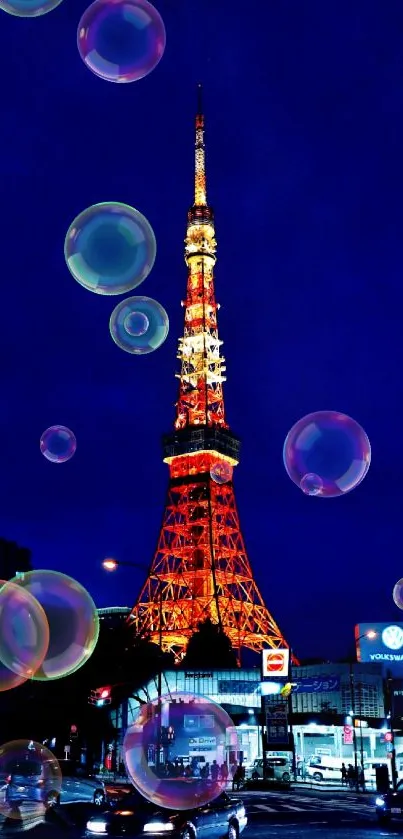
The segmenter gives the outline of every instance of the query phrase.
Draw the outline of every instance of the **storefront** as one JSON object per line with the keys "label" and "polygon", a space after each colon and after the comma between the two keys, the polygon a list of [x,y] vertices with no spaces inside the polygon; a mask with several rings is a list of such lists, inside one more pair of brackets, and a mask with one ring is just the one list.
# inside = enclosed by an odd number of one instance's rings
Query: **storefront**
{"label": "storefront", "polygon": [[[391,748],[388,739],[389,724],[385,716],[384,691],[382,667],[376,664],[328,664],[305,667],[293,667],[292,678],[296,688],[290,698],[287,721],[288,743],[286,748],[267,742],[268,753],[277,754],[292,750],[291,725],[297,764],[306,764],[311,758],[320,755],[353,763],[357,754],[357,763],[376,758],[387,759]],[[171,697],[181,693],[197,697],[205,696],[224,708],[232,719],[237,731],[237,747],[235,756],[230,742],[224,745],[224,755],[219,758],[249,765],[262,756],[263,731],[267,735],[267,707],[262,705],[261,675],[260,668],[216,671],[192,671],[176,670],[164,672],[162,679],[162,696]],[[140,709],[139,701],[132,698],[113,714],[112,722],[119,731],[116,754],[117,762],[121,756],[121,747],[125,730],[133,723]],[[157,680],[153,680],[138,694],[142,702],[154,701],[158,695]],[[403,741],[396,737],[395,745],[397,754],[403,750]],[[200,740],[195,751],[201,754],[200,745],[207,746],[207,740]],[[203,731],[197,737],[206,738],[209,734]]]}

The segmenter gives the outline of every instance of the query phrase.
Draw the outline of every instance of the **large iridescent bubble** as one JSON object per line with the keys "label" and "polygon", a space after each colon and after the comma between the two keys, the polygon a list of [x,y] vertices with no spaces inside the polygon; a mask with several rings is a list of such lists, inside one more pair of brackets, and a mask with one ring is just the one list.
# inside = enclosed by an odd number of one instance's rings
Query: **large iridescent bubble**
{"label": "large iridescent bubble", "polygon": [[[31,593],[12,582],[0,581],[0,660],[2,667],[0,671],[0,691],[9,689],[34,676],[36,672],[43,663],[49,647],[49,627],[45,612],[39,603]],[[16,675],[17,681],[13,679]]]}
{"label": "large iridescent bubble", "polygon": [[110,332],[113,339],[119,347],[129,353],[143,355],[151,352],[160,347],[167,337],[169,329],[169,320],[165,309],[156,301],[147,297],[131,297],[124,300],[114,309],[110,318]]}
{"label": "large iridescent bubble", "polygon": [[[141,707],[137,717],[126,733],[123,745],[124,760],[128,774],[137,790],[156,805],[177,810],[185,810],[204,805],[213,800],[226,788],[226,774],[219,771],[224,763],[228,771],[231,752],[236,752],[238,748],[236,729],[231,719],[222,707],[207,697],[184,693],[173,693],[154,700]],[[183,764],[184,776],[179,778],[173,769],[176,754],[185,759]],[[207,762],[209,766],[208,777],[203,777],[202,769],[206,767]],[[161,745],[164,752],[164,758],[161,762]]]}
{"label": "large iridescent bubble", "polygon": [[31,740],[18,740],[5,743],[0,746],[0,776],[2,780],[8,777],[10,781],[0,799],[0,815],[11,821],[13,835],[19,830],[24,831],[39,824],[44,817],[47,808],[59,802],[62,780],[62,775],[59,763],[53,753],[42,744]]}
{"label": "large iridescent bubble", "polygon": [[403,578],[398,580],[393,589],[393,594],[392,594],[395,605],[400,609],[403,610]]}
{"label": "large iridescent bubble", "polygon": [[353,489],[363,480],[370,466],[371,454],[370,442],[363,428],[351,417],[336,411],[319,411],[303,417],[292,427],[285,440],[283,451],[284,464],[289,477],[306,494],[321,497],[333,497],[345,494]]}
{"label": "large iridescent bubble", "polygon": [[77,42],[79,53],[86,65],[95,75],[110,82],[125,83],[136,81],[146,76],[156,67],[164,53],[166,41],[165,27],[159,12],[146,0],[95,0],[84,13],[78,25]]}
{"label": "large iridescent bubble", "polygon": [[37,17],[46,14],[59,6],[62,0],[0,0],[0,8],[11,15],[19,17]]}
{"label": "large iridescent bubble", "polygon": [[41,666],[32,677],[37,681],[46,681],[64,677],[78,670],[94,652],[99,633],[99,620],[96,607],[91,597],[84,587],[74,579],[64,574],[50,570],[38,570],[25,573],[12,581],[25,589],[38,600],[44,611],[49,625],[50,634],[48,651]]}
{"label": "large iridescent bubble", "polygon": [[60,425],[55,425],[46,429],[41,436],[40,441],[40,450],[44,457],[51,462],[58,463],[63,463],[71,459],[76,450],[77,444],[76,438],[74,434],[68,427]]}
{"label": "large iridescent bubble", "polygon": [[71,224],[66,235],[64,250],[67,265],[72,275],[84,288],[98,294],[107,295],[120,295],[132,290],[144,281],[153,267],[156,255],[156,240],[152,229],[146,218],[134,208],[118,202],[108,202],[91,206],[79,214]]}

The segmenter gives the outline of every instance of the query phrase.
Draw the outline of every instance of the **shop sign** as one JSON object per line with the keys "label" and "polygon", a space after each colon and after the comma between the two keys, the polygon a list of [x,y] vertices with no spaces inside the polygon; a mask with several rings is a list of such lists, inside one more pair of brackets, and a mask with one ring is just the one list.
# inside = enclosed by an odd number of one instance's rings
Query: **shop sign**
{"label": "shop sign", "polygon": [[353,743],[353,727],[351,726],[345,725],[343,728],[343,741],[344,745],[352,745]]}

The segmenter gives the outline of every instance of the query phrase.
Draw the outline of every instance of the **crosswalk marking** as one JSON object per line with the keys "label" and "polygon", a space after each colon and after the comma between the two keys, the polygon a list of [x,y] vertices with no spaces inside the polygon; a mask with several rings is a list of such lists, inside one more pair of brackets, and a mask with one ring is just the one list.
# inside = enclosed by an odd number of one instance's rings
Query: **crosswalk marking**
{"label": "crosswalk marking", "polygon": [[264,804],[258,804],[254,805],[257,809],[262,810],[269,812],[277,812],[277,809],[275,808],[270,807]]}

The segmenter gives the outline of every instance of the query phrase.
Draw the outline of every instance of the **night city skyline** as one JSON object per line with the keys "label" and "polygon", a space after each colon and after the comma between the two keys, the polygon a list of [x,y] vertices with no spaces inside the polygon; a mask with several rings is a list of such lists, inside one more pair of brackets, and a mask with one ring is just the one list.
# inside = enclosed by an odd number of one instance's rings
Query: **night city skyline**
{"label": "night city skyline", "polygon": [[[397,0],[372,6],[312,2],[307,9],[294,2],[266,8],[251,0],[249,14],[261,23],[248,33],[228,2],[218,8],[207,0],[202,11],[195,0],[178,7],[166,0],[156,3],[167,29],[167,52],[151,76],[131,86],[109,85],[89,73],[76,54],[75,29],[86,0],[71,0],[41,20],[19,21],[21,63],[12,44],[17,21],[3,14],[0,41],[4,79],[0,172],[3,195],[3,295],[1,427],[3,477],[0,494],[0,536],[31,549],[34,568],[52,568],[75,576],[90,592],[98,607],[134,604],[146,574],[127,567],[107,576],[100,565],[105,556],[149,566],[155,551],[168,483],[168,468],[162,463],[161,436],[172,431],[178,388],[177,342],[183,331],[183,300],[187,284],[183,250],[187,211],[192,201],[196,82],[203,81],[209,203],[214,207],[218,248],[215,275],[219,335],[227,365],[224,399],[228,424],[243,443],[234,482],[241,527],[254,576],[269,611],[299,658],[314,656],[333,659],[353,654],[355,624],[402,619],[392,599],[392,587],[403,574],[400,563],[401,379],[401,196],[403,184],[400,150],[403,137],[401,58],[402,9]],[[88,293],[71,278],[63,259],[63,238],[74,216],[91,204],[108,200],[130,203],[149,219],[157,239],[157,260],[150,275],[137,292],[154,297],[166,308],[170,321],[169,339],[154,353],[137,359],[122,352],[111,342],[108,319],[118,300]],[[357,420],[369,435],[373,459],[364,483],[346,496],[329,500],[304,496],[287,477],[282,461],[282,444],[291,426],[305,414],[322,409],[340,410]],[[69,426],[77,437],[77,452],[67,464],[51,464],[39,454],[39,437],[55,422]],[[48,49],[36,49],[39,31]]]}

